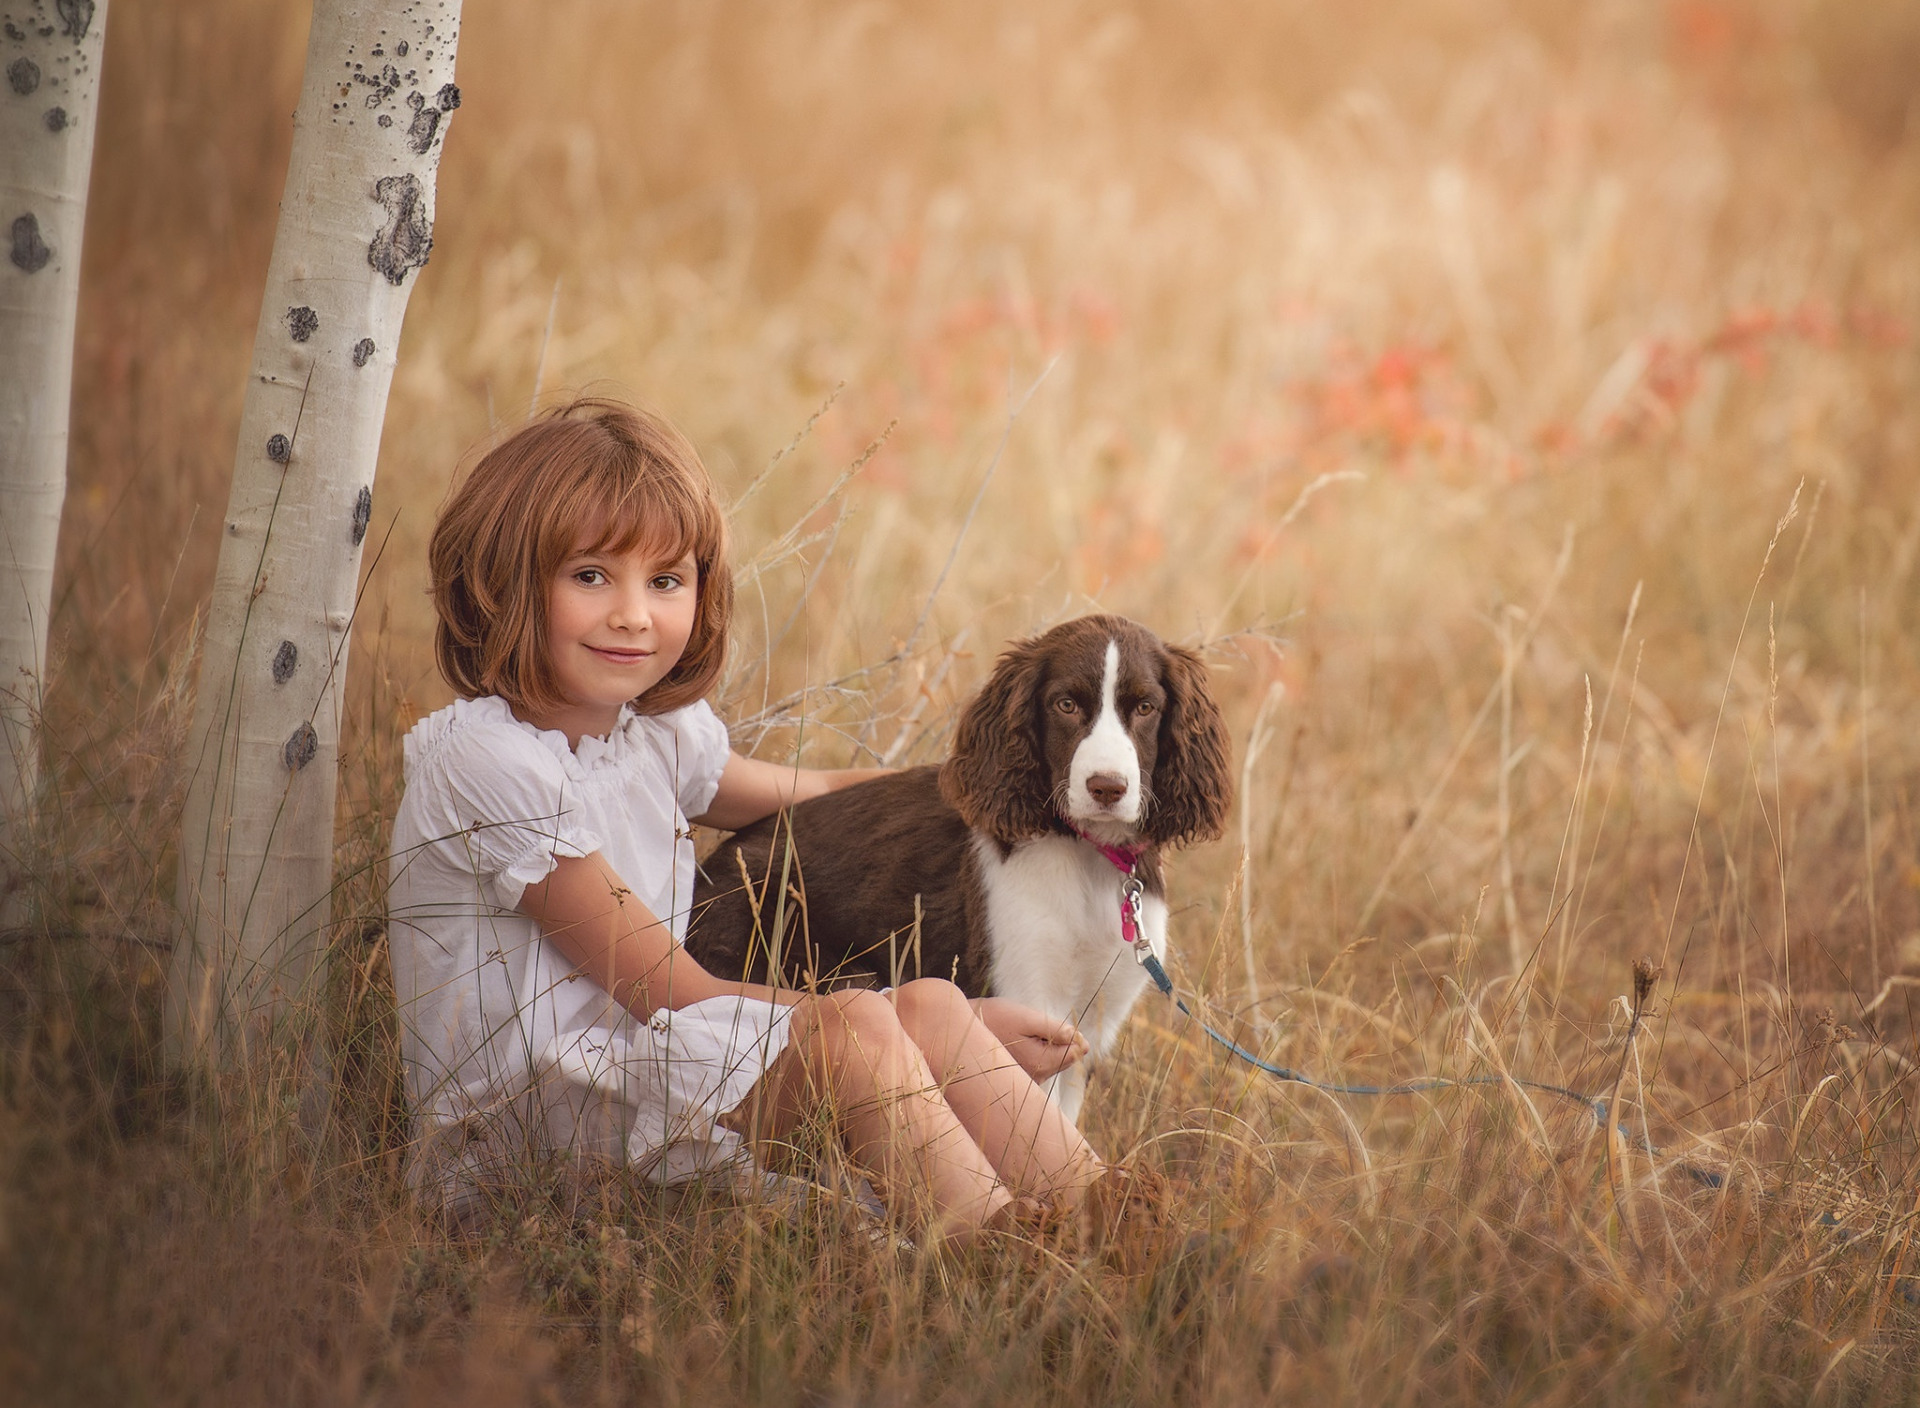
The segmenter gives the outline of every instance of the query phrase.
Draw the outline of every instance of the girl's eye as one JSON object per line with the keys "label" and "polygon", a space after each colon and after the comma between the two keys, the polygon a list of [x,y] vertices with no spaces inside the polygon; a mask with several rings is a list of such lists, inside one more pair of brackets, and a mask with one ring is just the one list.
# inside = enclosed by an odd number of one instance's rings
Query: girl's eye
{"label": "girl's eye", "polygon": [[676,574],[668,574],[657,575],[652,581],[651,585],[654,590],[661,591],[670,591],[679,588],[683,583],[682,579]]}
{"label": "girl's eye", "polygon": [[1079,707],[1076,701],[1070,697],[1063,697],[1057,701],[1055,707],[1063,715],[1071,716],[1079,713]]}
{"label": "girl's eye", "polygon": [[574,579],[584,585],[591,586],[602,585],[606,580],[605,574],[599,569],[590,568],[580,570],[574,573]]}

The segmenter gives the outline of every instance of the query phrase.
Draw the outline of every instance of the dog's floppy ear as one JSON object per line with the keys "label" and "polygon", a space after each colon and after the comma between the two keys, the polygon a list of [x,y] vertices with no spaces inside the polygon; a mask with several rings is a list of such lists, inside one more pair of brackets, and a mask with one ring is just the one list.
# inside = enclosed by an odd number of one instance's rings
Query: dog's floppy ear
{"label": "dog's floppy ear", "polygon": [[1153,780],[1152,801],[1143,829],[1155,844],[1173,845],[1192,840],[1212,840],[1221,834],[1233,795],[1229,737],[1222,717],[1210,694],[1205,663],[1193,651],[1167,645],[1163,679],[1167,695],[1160,730]]}
{"label": "dog's floppy ear", "polygon": [[940,769],[939,784],[943,797],[969,825],[1006,845],[1046,832],[1051,827],[1050,782],[1039,737],[1038,696],[1044,674],[1045,656],[1036,638],[1017,643],[1000,657],[990,678],[959,719],[952,753]]}

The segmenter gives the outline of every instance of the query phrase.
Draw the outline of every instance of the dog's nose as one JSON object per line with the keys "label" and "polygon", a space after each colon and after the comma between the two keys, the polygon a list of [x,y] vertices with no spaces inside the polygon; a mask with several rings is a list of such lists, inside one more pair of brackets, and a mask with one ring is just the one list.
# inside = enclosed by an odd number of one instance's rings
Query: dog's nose
{"label": "dog's nose", "polygon": [[1113,808],[1126,794],[1129,788],[1126,780],[1118,775],[1109,773],[1094,773],[1086,779],[1086,788],[1097,804],[1104,808]]}

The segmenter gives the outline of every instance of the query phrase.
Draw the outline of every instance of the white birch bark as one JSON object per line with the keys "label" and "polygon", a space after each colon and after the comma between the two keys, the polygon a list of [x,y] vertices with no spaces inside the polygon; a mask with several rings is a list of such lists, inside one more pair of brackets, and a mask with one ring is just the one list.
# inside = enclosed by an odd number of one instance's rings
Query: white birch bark
{"label": "white birch bark", "polygon": [[[37,783],[35,738],[44,690],[48,624],[58,532],[65,489],[74,338],[85,210],[96,121],[107,0],[0,0],[0,284],[0,857],[20,857]],[[0,912],[16,912],[18,895],[0,897]],[[4,875],[10,893],[17,875]]]}
{"label": "white birch bark", "polygon": [[169,1035],[175,1054],[232,1060],[277,1019],[316,998],[329,919],[341,687],[383,419],[406,303],[430,247],[434,183],[449,115],[460,100],[453,82],[460,0],[315,0],[303,87],[242,419],[190,739],[178,898],[184,922],[169,989]]}

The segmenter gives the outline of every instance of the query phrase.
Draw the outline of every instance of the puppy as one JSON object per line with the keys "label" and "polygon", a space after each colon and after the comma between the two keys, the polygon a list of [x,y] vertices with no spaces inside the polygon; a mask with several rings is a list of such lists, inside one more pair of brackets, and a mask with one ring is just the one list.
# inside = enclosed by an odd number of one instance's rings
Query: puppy
{"label": "puppy", "polygon": [[[921,975],[949,977],[971,996],[1000,995],[1077,1024],[1096,1057],[1108,1051],[1147,979],[1122,938],[1122,882],[1128,865],[1143,887],[1140,934],[1157,956],[1165,957],[1167,914],[1160,849],[1219,836],[1232,798],[1228,737],[1198,656],[1121,617],[1090,615],[1011,646],[960,720],[952,754],[942,766],[912,768],[812,800],[737,833],[708,857],[697,880],[686,948],[711,973],[765,981],[774,955],[787,982],[886,984]],[[1054,1078],[1054,1096],[1074,1119],[1084,1099],[1084,1062]]]}

